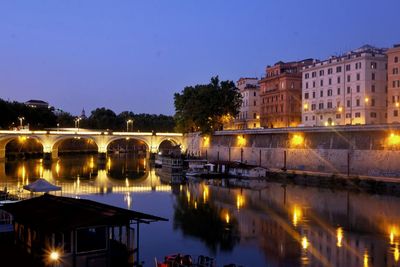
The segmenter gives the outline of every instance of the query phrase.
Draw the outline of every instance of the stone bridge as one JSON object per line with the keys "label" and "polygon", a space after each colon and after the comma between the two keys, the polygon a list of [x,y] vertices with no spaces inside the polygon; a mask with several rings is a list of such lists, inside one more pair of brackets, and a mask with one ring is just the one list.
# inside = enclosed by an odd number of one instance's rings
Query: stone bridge
{"label": "stone bridge", "polygon": [[181,149],[184,150],[185,148],[184,138],[182,134],[178,133],[163,133],[141,132],[121,132],[103,131],[81,130],[75,130],[70,131],[60,130],[40,131],[18,130],[16,131],[0,130],[0,160],[4,160],[6,155],[6,145],[12,140],[20,138],[33,138],[42,144],[44,156],[47,159],[54,159],[58,158],[58,147],[64,140],[76,138],[81,138],[93,140],[97,146],[99,155],[104,156],[106,155],[109,144],[114,141],[124,139],[134,139],[143,142],[147,147],[148,156],[151,153],[157,153],[160,145],[163,141],[169,141],[176,145],[181,145]]}

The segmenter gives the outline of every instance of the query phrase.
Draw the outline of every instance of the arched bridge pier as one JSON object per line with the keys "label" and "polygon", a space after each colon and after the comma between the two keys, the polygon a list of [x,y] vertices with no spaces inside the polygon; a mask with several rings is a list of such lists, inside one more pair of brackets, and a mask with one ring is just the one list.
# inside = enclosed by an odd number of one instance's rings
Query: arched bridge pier
{"label": "arched bridge pier", "polygon": [[151,153],[157,153],[162,142],[169,141],[176,145],[180,145],[182,150],[186,149],[184,146],[184,138],[182,134],[178,133],[163,133],[141,132],[122,132],[100,131],[77,130],[75,131],[29,131],[25,130],[17,131],[12,131],[2,130],[0,133],[0,161],[6,158],[6,145],[13,140],[20,138],[24,139],[31,138],[42,144],[44,157],[46,159],[57,159],[59,145],[66,140],[76,138],[80,139],[83,138],[92,140],[97,145],[99,157],[105,157],[107,153],[109,145],[114,141],[126,139],[126,140],[133,139],[143,142],[147,148],[147,156],[149,157]]}

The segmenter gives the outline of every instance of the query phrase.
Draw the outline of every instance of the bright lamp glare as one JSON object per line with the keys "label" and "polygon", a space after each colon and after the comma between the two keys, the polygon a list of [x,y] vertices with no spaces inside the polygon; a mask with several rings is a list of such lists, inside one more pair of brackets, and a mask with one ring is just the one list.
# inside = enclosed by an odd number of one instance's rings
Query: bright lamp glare
{"label": "bright lamp glare", "polygon": [[55,251],[53,251],[52,253],[51,251],[50,258],[51,260],[56,261],[59,259],[59,253]]}

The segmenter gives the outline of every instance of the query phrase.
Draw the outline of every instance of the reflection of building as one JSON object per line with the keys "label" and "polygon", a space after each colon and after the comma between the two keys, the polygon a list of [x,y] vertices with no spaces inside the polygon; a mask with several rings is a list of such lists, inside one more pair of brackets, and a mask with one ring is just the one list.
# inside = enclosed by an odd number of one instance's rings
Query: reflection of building
{"label": "reflection of building", "polygon": [[260,94],[262,99],[261,108],[261,126],[266,127],[282,127],[297,126],[301,121],[301,68],[306,65],[311,63],[311,60],[306,60],[299,62],[291,62],[285,63],[280,61],[273,66],[267,66],[266,71],[266,76],[259,82],[261,90]]}
{"label": "reflection of building", "polygon": [[399,112],[400,108],[400,43],[387,51],[388,61],[388,66],[387,70],[388,74],[388,97],[387,102],[388,100],[387,121],[389,123],[400,123],[400,116]]}
{"label": "reflection of building", "polygon": [[49,103],[41,100],[30,100],[26,102],[25,101],[25,105],[33,108],[49,108]]}
{"label": "reflection of building", "polygon": [[258,78],[240,78],[237,82],[237,86],[242,96],[242,104],[240,108],[240,111],[238,115],[234,120],[234,124],[233,129],[242,129],[255,128],[260,127],[259,120],[259,95]]}
{"label": "reflection of building", "polygon": [[333,57],[303,68],[303,89],[302,112],[302,124],[308,126],[312,126],[385,123],[386,101],[386,67],[387,61],[383,50],[366,45],[356,50],[348,52],[344,55],[337,57]]}

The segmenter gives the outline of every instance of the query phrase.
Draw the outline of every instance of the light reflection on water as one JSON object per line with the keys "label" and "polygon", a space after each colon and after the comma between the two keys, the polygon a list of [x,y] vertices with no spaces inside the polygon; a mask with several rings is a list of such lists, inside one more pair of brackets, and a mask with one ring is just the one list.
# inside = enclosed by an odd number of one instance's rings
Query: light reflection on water
{"label": "light reflection on water", "polygon": [[254,190],[224,187],[221,183],[192,182],[182,185],[171,186],[167,183],[169,178],[162,176],[148,165],[145,159],[122,155],[110,157],[103,163],[99,162],[95,156],[62,157],[50,164],[41,160],[14,161],[0,164],[0,189],[6,187],[9,192],[25,197],[29,195],[20,188],[41,176],[53,183],[63,186],[62,194],[91,199],[168,218],[170,222],[162,222],[143,226],[141,230],[141,258],[146,262],[146,266],[153,266],[154,257],[160,259],[165,255],[177,252],[215,256],[219,265],[231,263],[241,264],[245,266],[400,266],[400,198],[393,197],[288,185],[283,187],[277,183],[268,183],[266,189]]}

